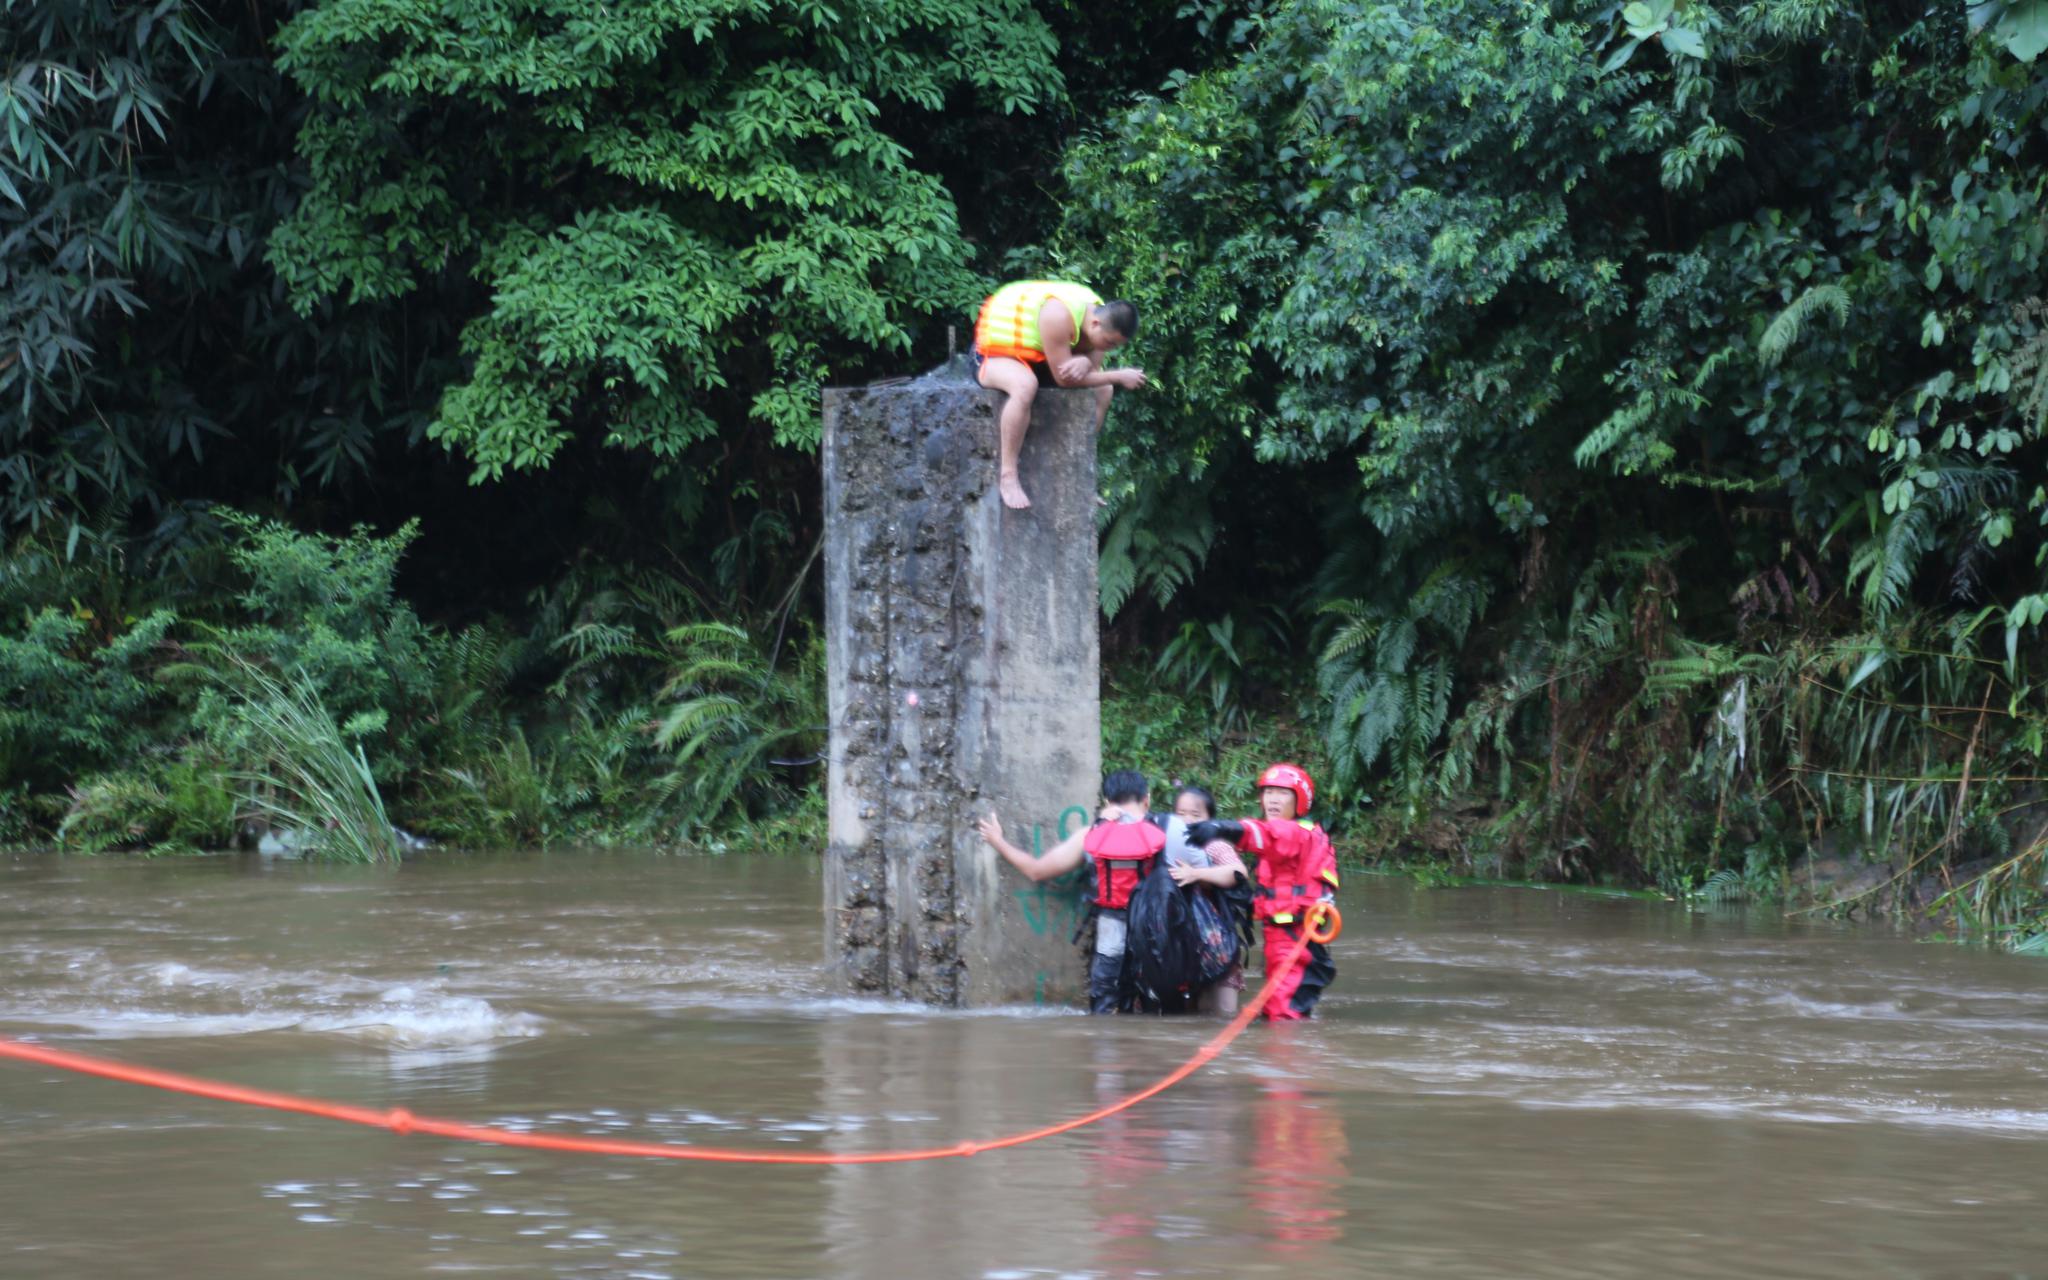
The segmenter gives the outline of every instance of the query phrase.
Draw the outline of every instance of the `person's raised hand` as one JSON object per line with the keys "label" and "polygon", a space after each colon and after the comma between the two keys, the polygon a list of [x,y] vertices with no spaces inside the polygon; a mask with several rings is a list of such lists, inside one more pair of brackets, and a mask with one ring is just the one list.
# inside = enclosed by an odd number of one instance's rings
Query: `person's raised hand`
{"label": "person's raised hand", "polygon": [[985,842],[993,846],[1003,839],[1002,826],[996,815],[992,813],[977,820],[976,829]]}

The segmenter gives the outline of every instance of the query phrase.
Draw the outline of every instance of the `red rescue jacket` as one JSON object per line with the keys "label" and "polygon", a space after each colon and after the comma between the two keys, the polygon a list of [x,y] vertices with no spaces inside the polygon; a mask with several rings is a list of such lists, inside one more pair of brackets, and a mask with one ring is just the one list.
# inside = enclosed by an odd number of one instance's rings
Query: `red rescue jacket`
{"label": "red rescue jacket", "polygon": [[1339,878],[1333,847],[1322,827],[1308,820],[1283,821],[1244,819],[1245,836],[1239,845],[1240,852],[1256,856],[1254,919],[1287,926],[1298,922],[1311,904],[1338,888]]}
{"label": "red rescue jacket", "polygon": [[1103,910],[1122,910],[1127,906],[1136,887],[1151,870],[1166,844],[1166,835],[1160,826],[1149,820],[1127,822],[1112,820],[1097,823],[1085,836],[1083,847],[1093,860],[1095,875],[1095,906]]}

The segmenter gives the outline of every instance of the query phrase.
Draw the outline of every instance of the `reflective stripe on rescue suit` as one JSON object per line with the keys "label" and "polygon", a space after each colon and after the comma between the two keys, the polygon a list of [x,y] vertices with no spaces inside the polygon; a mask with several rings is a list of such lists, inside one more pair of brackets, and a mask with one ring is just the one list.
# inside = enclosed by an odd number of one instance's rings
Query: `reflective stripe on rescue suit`
{"label": "reflective stripe on rescue suit", "polygon": [[1103,298],[1083,284],[1060,281],[1023,281],[1004,285],[984,301],[977,318],[973,347],[985,357],[1008,357],[1028,363],[1043,364],[1047,361],[1039,328],[1039,314],[1047,300],[1058,299],[1071,314],[1073,326],[1071,342],[1079,343],[1088,310],[1103,304]]}
{"label": "reflective stripe on rescue suit", "polygon": [[[1267,975],[1273,975],[1293,951],[1306,910],[1327,893],[1333,893],[1340,884],[1333,847],[1320,826],[1306,820],[1245,819],[1240,851],[1257,857],[1254,916],[1263,926],[1263,948]],[[1262,1013],[1270,1020],[1295,1020],[1309,1016],[1322,991],[1335,976],[1335,967],[1326,946],[1312,942],[1298,963],[1276,983]]]}

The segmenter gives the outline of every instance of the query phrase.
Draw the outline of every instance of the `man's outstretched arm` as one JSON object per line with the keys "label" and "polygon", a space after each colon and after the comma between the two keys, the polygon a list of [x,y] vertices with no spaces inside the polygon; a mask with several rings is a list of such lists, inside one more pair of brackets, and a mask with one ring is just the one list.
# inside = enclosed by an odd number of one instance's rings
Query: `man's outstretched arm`
{"label": "man's outstretched arm", "polygon": [[993,813],[976,821],[977,829],[982,838],[1008,862],[1033,882],[1053,879],[1072,870],[1081,864],[1084,854],[1085,828],[1062,841],[1040,857],[1034,857],[1005,838],[1000,821]]}

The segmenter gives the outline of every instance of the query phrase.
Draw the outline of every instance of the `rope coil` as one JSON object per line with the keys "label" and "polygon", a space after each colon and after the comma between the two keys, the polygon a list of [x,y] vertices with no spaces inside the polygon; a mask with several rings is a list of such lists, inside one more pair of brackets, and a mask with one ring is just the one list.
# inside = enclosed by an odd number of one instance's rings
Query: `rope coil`
{"label": "rope coil", "polygon": [[1076,1130],[1132,1108],[1183,1081],[1221,1053],[1260,1014],[1279,977],[1301,962],[1313,929],[1306,930],[1277,972],[1269,973],[1255,997],[1181,1065],[1152,1084],[1084,1115],[1043,1127],[979,1141],[967,1140],[949,1146],[861,1153],[787,1152],[696,1146],[505,1129],[417,1115],[403,1107],[380,1110],[280,1092],[256,1089],[0,1037],[0,1057],[197,1097],[383,1129],[401,1136],[420,1134],[454,1140],[568,1153],[728,1163],[798,1165],[854,1165],[908,1163],[978,1154],[1022,1145]]}

